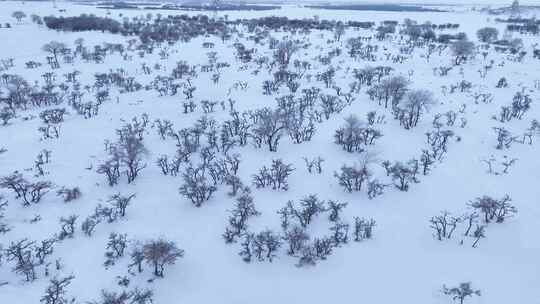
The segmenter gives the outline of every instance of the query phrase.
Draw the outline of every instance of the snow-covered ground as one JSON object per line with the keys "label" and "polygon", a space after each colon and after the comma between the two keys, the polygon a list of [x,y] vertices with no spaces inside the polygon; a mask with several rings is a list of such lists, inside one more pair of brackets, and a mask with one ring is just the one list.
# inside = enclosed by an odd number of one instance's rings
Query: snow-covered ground
{"label": "snow-covered ground", "polygon": [[[65,103],[59,106],[68,109],[58,138],[43,140],[38,128],[43,125],[38,114],[46,108],[21,109],[7,126],[0,126],[0,147],[8,150],[0,155],[0,178],[18,170],[31,181],[49,180],[59,187],[80,187],[82,198],[66,204],[51,190],[40,203],[25,208],[7,188],[0,191],[9,202],[3,220],[12,230],[0,236],[0,248],[23,238],[40,241],[60,232],[59,218],[75,214],[79,216],[74,237],[55,244],[49,278],[44,275],[44,266],[37,267],[37,279],[31,283],[11,271],[15,262],[0,258],[0,291],[0,303],[38,303],[51,277],[76,276],[66,290],[79,304],[99,298],[100,290],[121,290],[117,276],[127,275],[127,255],[107,270],[103,266],[106,243],[111,232],[126,233],[129,240],[147,240],[160,237],[173,241],[186,252],[184,257],[165,269],[165,278],[153,279],[150,267],[133,278],[131,285],[154,290],[154,303],[410,303],[427,304],[452,303],[452,299],[440,292],[442,287],[470,281],[482,296],[465,299],[465,303],[540,303],[540,167],[538,135],[533,136],[533,145],[514,143],[509,149],[497,150],[494,126],[503,126],[519,136],[540,116],[540,88],[533,88],[540,79],[540,60],[531,56],[540,36],[513,34],[513,38],[521,38],[527,54],[520,63],[510,59],[511,55],[490,51],[485,60],[480,54],[443,77],[434,75],[433,68],[453,64],[449,49],[433,54],[427,62],[424,48],[416,48],[404,63],[388,61],[384,53],[399,54],[399,38],[371,42],[380,46],[376,63],[350,59],[345,46],[348,38],[374,35],[374,31],[347,29],[341,41],[334,41],[332,32],[312,30],[310,34],[296,34],[290,37],[310,42],[310,46],[295,53],[293,58],[312,62],[312,76],[327,69],[314,58],[340,47],[344,52],[331,61],[336,70],[335,84],[347,91],[355,68],[382,65],[394,67],[392,74],[410,78],[410,88],[431,90],[437,101],[414,128],[406,130],[361,89],[352,104],[318,125],[313,140],[296,145],[284,134],[276,153],[249,144],[234,150],[242,156],[238,175],[245,185],[251,185],[256,208],[262,214],[249,220],[249,231],[257,232],[267,228],[280,232],[279,210],[289,200],[296,201],[309,194],[317,194],[320,199],[349,202],[341,217],[352,226],[354,216],[376,219],[373,240],[346,243],[314,267],[294,267],[298,259],[285,254],[285,244],[274,262],[244,262],[238,255],[240,244],[225,244],[222,237],[233,202],[224,185],[199,209],[178,192],[183,178],[163,175],[155,163],[160,154],[175,155],[175,140],[161,140],[154,128],[148,127],[143,141],[149,152],[139,177],[129,185],[123,176],[118,186],[109,187],[106,178],[95,170],[106,158],[104,140],[116,141],[116,129],[145,112],[152,121],[169,119],[176,130],[192,126],[203,114],[200,105],[193,113],[183,114],[183,94],[161,97],[154,89],[121,94],[115,88],[96,116],[86,120]],[[169,58],[160,58],[158,49],[142,58],[134,51],[127,51],[134,59],[126,62],[119,54],[108,55],[102,63],[85,62],[78,58],[54,71],[57,83],[63,82],[65,74],[78,69],[80,84],[93,86],[94,74],[122,69],[145,86],[157,75],[169,75],[176,62],[184,59],[190,65],[208,65],[207,51],[216,51],[218,61],[232,65],[223,69],[219,84],[213,84],[210,73],[199,72],[193,80],[195,101],[235,99],[237,111],[276,106],[275,96],[262,95],[262,82],[273,77],[265,69],[254,75],[255,63],[249,63],[246,70],[240,70],[233,45],[236,41],[257,49],[256,56],[272,56],[273,50],[236,35],[224,43],[217,37],[201,37],[165,46]],[[352,113],[364,120],[367,112],[375,111],[386,116],[385,123],[377,125],[384,136],[368,149],[378,160],[371,165],[376,178],[391,183],[379,163],[385,160],[406,162],[427,148],[425,133],[432,130],[433,116],[453,110],[458,114],[445,158],[405,192],[389,186],[382,195],[370,200],[365,191],[346,193],[333,175],[342,165],[360,163],[364,154],[344,152],[334,141],[334,133]],[[0,2],[0,24],[11,23],[12,28],[0,28],[0,59],[14,58],[14,67],[1,73],[19,74],[29,81],[43,83],[42,73],[50,71],[42,45],[54,40],[72,47],[78,37],[89,47],[105,42],[126,44],[133,37],[97,32],[57,32],[31,22],[29,17],[18,23],[10,15],[18,9],[27,14],[77,16],[83,13],[104,16],[108,12],[89,6],[58,2],[56,9],[51,2]],[[404,13],[315,10],[288,5],[277,11],[217,13],[228,16],[228,20],[277,15],[292,18],[312,18],[347,21],[415,20],[419,23],[460,23],[460,28],[447,33],[464,32],[477,43],[476,30],[486,26],[497,27],[502,35],[506,24],[494,22],[494,17],[466,10],[448,13]],[[467,203],[484,195],[500,198],[508,194],[519,213],[500,224],[490,223],[476,249],[471,247],[472,238],[462,236],[462,225],[451,240],[436,241],[428,220],[445,209],[458,215],[468,212]],[[101,223],[90,238],[81,233],[80,223],[113,193],[136,193],[125,217],[113,223]],[[278,157],[293,165],[288,192],[252,187],[252,175]],[[503,124],[493,119],[518,91],[530,95],[534,103],[521,120],[516,119]],[[488,174],[485,159],[506,157],[518,159],[505,175]],[[43,148],[51,151],[51,162],[45,165],[46,175],[35,179],[34,160]],[[302,157],[324,157],[323,174],[308,174]],[[470,92],[443,93],[444,89],[465,79],[474,84]],[[312,236],[328,234],[325,214],[308,229]],[[119,19],[147,14],[137,10],[110,10],[109,17]],[[334,93],[314,78],[300,80],[300,89],[317,86],[327,93]],[[492,103],[475,103],[473,95],[480,92],[494,94]],[[218,104],[214,113],[207,114],[220,122],[230,117]],[[142,72],[141,64],[162,66],[147,76]],[[492,59],[494,66],[483,79],[478,71]],[[38,69],[26,69],[25,63],[32,60],[44,63]],[[508,78],[508,88],[494,88],[502,76]],[[239,81],[248,82],[245,90],[232,88]],[[215,49],[202,49],[203,42],[215,42]],[[270,32],[277,39],[291,34],[284,32]],[[54,260],[61,259],[62,270],[54,270]],[[155,11],[151,14],[179,14],[185,12]],[[468,122],[460,128],[460,118]],[[30,222],[38,214],[40,221]],[[289,91],[283,86],[281,96]],[[192,16],[202,12],[186,12]]]}

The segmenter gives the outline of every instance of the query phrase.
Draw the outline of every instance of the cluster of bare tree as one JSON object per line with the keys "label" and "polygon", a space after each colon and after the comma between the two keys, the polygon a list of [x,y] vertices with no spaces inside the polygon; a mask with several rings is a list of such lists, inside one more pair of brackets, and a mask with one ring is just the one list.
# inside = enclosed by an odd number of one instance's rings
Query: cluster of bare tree
{"label": "cluster of bare tree", "polygon": [[229,224],[225,231],[223,235],[226,243],[232,243],[237,241],[237,239],[247,233],[248,223],[248,219],[252,217],[260,215],[260,212],[257,211],[254,204],[254,200],[248,187],[244,187],[238,197],[237,196],[234,209],[230,210],[231,215],[229,217],[228,222]]}
{"label": "cluster of bare tree", "polygon": [[[38,277],[38,269],[43,267],[44,275],[48,276],[50,272],[50,264],[49,259],[53,252],[54,246],[58,239],[54,238],[46,239],[40,242],[30,240],[25,238],[17,241],[11,241],[9,245],[4,249],[0,248],[0,256],[4,256],[7,261],[12,263],[13,265],[12,271],[15,273],[24,277],[26,281],[35,281]],[[58,266],[58,261],[56,263]]]}
{"label": "cluster of bare tree", "polygon": [[111,291],[103,290],[101,292],[100,299],[89,302],[87,303],[91,304],[129,304],[150,304],[154,303],[153,296],[154,298],[153,291],[148,289],[143,289],[135,288],[131,290],[123,290],[120,292]]}
{"label": "cluster of bare tree", "polygon": [[125,217],[127,208],[130,205],[131,201],[135,196],[135,194],[131,194],[126,196],[118,193],[109,197],[108,201],[109,205],[105,206],[99,203],[94,210],[93,214],[89,215],[81,224],[81,229],[85,235],[90,236],[94,233],[96,226],[102,222],[112,223],[116,221],[120,218]]}
{"label": "cluster of bare tree", "polygon": [[495,118],[502,123],[510,121],[513,119],[522,119],[524,114],[529,110],[532,102],[532,98],[528,95],[517,91],[513,98],[512,104],[509,106],[502,106],[499,115]]}
{"label": "cluster of bare tree", "polygon": [[[235,199],[223,237],[226,243],[240,243],[240,256],[246,261],[274,261],[283,247],[288,255],[298,258],[298,266],[314,265],[329,256],[333,250],[353,240],[357,242],[372,238],[375,220],[356,217],[351,225],[345,221],[343,211],[348,203],[321,200],[315,195],[306,196],[297,202],[290,201],[277,212],[281,218],[281,233],[266,229],[256,233],[249,231],[248,220],[259,215],[251,191],[237,176],[241,156],[229,152],[248,143],[275,153],[282,138],[288,136],[293,143],[300,144],[312,140],[318,125],[349,106],[363,87],[370,99],[387,108],[405,129],[414,129],[436,101],[428,90],[414,90],[409,87],[414,71],[409,72],[409,78],[390,74],[394,69],[388,66],[366,67],[352,70],[353,81],[347,91],[337,85],[338,72],[344,70],[334,62],[344,52],[338,47],[319,54],[315,59],[321,67],[311,74],[312,64],[297,58],[311,43],[308,38],[277,40],[270,35],[268,29],[278,29],[290,32],[329,29],[336,41],[340,41],[348,27],[372,28],[373,24],[332,22],[309,19],[297,20],[273,17],[230,22],[220,19],[184,15],[127,19],[121,24],[111,19],[85,15],[66,18],[47,17],[43,20],[49,28],[79,30],[98,29],[126,35],[138,35],[141,41],[131,40],[126,45],[107,43],[90,47],[81,39],[76,41],[74,50],[62,42],[52,41],[43,46],[50,71],[43,74],[43,85],[30,85],[22,76],[7,74],[0,75],[0,119],[5,126],[16,116],[16,111],[36,107],[50,107],[38,115],[44,124],[39,130],[44,138],[58,138],[67,109],[58,106],[66,101],[77,113],[87,118],[98,115],[100,106],[109,99],[111,88],[123,93],[144,89],[157,91],[160,96],[184,96],[182,107],[186,114],[201,108],[205,115],[191,127],[175,131],[171,121],[157,119],[152,126],[163,140],[172,139],[176,145],[175,156],[162,155],[155,161],[163,174],[183,178],[178,191],[197,207],[203,206],[223,184],[230,187],[229,195]],[[86,62],[101,63],[111,54],[118,54],[126,61],[131,61],[131,53],[143,58],[157,50],[163,60],[171,55],[161,42],[187,41],[197,36],[216,35],[224,42],[239,33],[239,25],[246,25],[251,38],[259,45],[268,44],[272,56],[265,56],[237,41],[234,45],[236,59],[244,71],[253,66],[255,75],[265,68],[273,78],[262,83],[263,95],[276,96],[277,107],[265,107],[240,113],[235,107],[235,101],[196,101],[194,80],[204,73],[212,73],[212,81],[217,85],[223,68],[231,67],[229,63],[218,61],[216,52],[208,53],[208,64],[197,66],[179,60],[169,73],[162,75],[166,67],[142,63],[140,72],[146,75],[154,74],[147,85],[140,84],[123,69],[94,74],[94,83],[84,85],[78,81],[79,70],[67,73],[63,83],[58,84],[54,71],[78,58]],[[435,116],[432,129],[426,133],[428,146],[418,159],[381,163],[390,182],[384,183],[374,178],[367,162],[352,166],[344,165],[334,175],[346,192],[366,191],[370,199],[382,194],[386,187],[393,185],[401,191],[407,191],[412,183],[417,183],[419,174],[427,175],[436,161],[442,161],[459,114],[449,111]],[[437,68],[433,71],[442,77],[477,54],[476,46],[463,33],[435,35],[435,29],[455,28],[459,25],[420,24],[408,19],[402,24],[386,20],[376,30],[376,38],[382,41],[396,34],[407,36],[410,40],[400,42],[399,54],[384,53],[388,62],[404,63],[418,47],[425,49],[428,62],[431,54],[449,49],[454,57],[453,66]],[[149,124],[148,117],[144,115],[116,130],[118,141],[105,143],[108,158],[98,167],[97,172],[106,176],[109,186],[117,185],[123,173],[131,184],[146,166],[144,160],[148,152],[142,140]],[[474,238],[473,247],[483,238],[488,222],[501,223],[518,212],[507,195],[500,200],[485,196],[470,202],[471,212],[459,217],[445,211],[429,220],[437,240],[452,239],[460,225],[464,225],[462,236]],[[107,240],[104,267],[112,267],[120,259],[130,255],[129,274],[143,273],[143,264],[150,265],[155,276],[163,278],[165,268],[184,256],[184,251],[170,241],[159,239],[143,243],[128,240],[126,234],[111,233]],[[40,243],[23,239],[0,251],[14,266],[13,271],[31,281],[37,278],[36,268],[44,264],[47,277],[54,243],[75,236],[78,215],[60,217],[60,233]],[[363,153],[383,135],[374,125],[385,119],[370,111],[365,124],[356,116],[346,117],[344,125],[335,132],[334,141],[346,151]],[[100,204],[79,226],[90,237],[98,224],[105,221],[111,223],[123,217],[135,194],[123,195],[119,193],[111,196],[106,207]],[[49,181],[29,182],[19,172],[0,178],[0,188],[11,190],[27,206],[38,202],[54,187]],[[294,168],[279,158],[253,175],[252,184],[258,188],[271,187],[276,190],[288,190],[288,179]],[[122,303],[147,304],[152,302],[152,291],[135,289],[118,292],[103,291],[96,304]],[[353,60],[376,61],[380,46],[370,44],[372,37],[349,38],[344,45]],[[501,122],[521,119],[531,106],[532,98],[523,92],[516,93],[510,106],[504,106],[495,118]],[[47,304],[72,303],[76,300],[66,296],[66,290],[74,276],[51,279],[41,302]],[[481,293],[463,282],[458,288],[444,288],[443,292],[462,304],[465,298]],[[494,28],[483,28],[476,33],[480,41],[515,48],[517,41],[498,42],[498,31]],[[325,214],[330,225],[328,235],[312,238],[308,230],[317,218]],[[518,138],[502,127],[497,127],[497,149],[509,148]],[[462,80],[443,89],[443,94],[470,93],[473,87],[471,82]],[[63,187],[56,192],[66,203],[81,197],[81,189]],[[323,158],[305,159],[307,171],[321,173]],[[48,163],[49,155],[39,154],[34,166],[39,177],[45,175],[44,164]],[[218,104],[230,115],[223,123],[206,116],[214,112]],[[7,205],[0,195],[0,234],[9,231],[7,224],[2,224],[3,210]],[[301,81],[312,83],[312,77],[325,88],[301,88]],[[477,94],[474,100],[489,103],[494,98],[489,94]],[[540,129],[535,121],[523,138],[523,142]],[[248,82],[238,82],[229,90],[246,90]],[[25,64],[28,69],[38,69],[42,63],[30,61]],[[12,14],[19,22],[26,17],[22,11]],[[481,72],[482,78],[493,67],[493,60]],[[496,87],[505,88],[509,84],[502,77]],[[524,53],[516,50],[513,58],[523,58]],[[486,60],[488,47],[479,47],[483,55]],[[31,16],[34,22],[40,23],[39,16]],[[213,43],[205,43],[204,48],[213,48]],[[122,284],[127,287],[129,280],[122,278]],[[461,117],[461,128],[468,123]],[[436,40],[445,45],[435,45]]]}
{"label": "cluster of bare tree", "polygon": [[373,145],[378,138],[382,137],[382,133],[371,125],[373,124],[365,124],[356,116],[352,115],[344,119],[346,120],[344,126],[336,130],[334,137],[335,143],[341,145],[343,149],[348,152],[364,152],[367,146]]}
{"label": "cluster of bare tree", "polygon": [[258,188],[262,188],[271,187],[275,190],[282,190],[287,191],[289,186],[287,180],[290,175],[294,169],[291,164],[286,164],[280,159],[272,160],[272,164],[269,169],[265,166],[260,169],[258,174],[253,175],[253,184]]}
{"label": "cluster of bare tree", "polygon": [[51,182],[47,181],[30,182],[23,177],[22,173],[15,172],[7,176],[0,178],[0,188],[11,190],[15,194],[15,198],[22,200],[23,206],[28,206],[39,203],[45,194],[49,192],[54,186]]}
{"label": "cluster of bare tree", "polygon": [[[517,208],[508,202],[512,201],[509,196],[505,195],[502,199],[497,199],[487,196],[483,196],[475,199],[468,204],[472,211],[460,216],[455,216],[446,210],[442,211],[440,215],[434,216],[430,219],[430,226],[434,231],[434,236],[437,240],[441,241],[445,239],[451,239],[459,225],[464,225],[462,233],[462,237],[470,237],[474,239],[471,247],[476,248],[480,239],[485,238],[485,229],[490,222],[503,223],[508,218],[514,216],[517,212]],[[464,240],[462,239],[459,244],[463,244]]]}
{"label": "cluster of bare tree", "polygon": [[[234,209],[230,211],[229,224],[223,236],[227,244],[240,242],[240,250],[239,254],[245,262],[260,261],[266,261],[271,262],[278,257],[279,252],[282,247],[286,247],[287,255],[298,258],[297,267],[313,265],[320,260],[324,260],[331,254],[333,249],[347,243],[350,239],[349,232],[349,225],[342,220],[342,212],[348,204],[332,200],[322,201],[315,195],[309,195],[303,198],[297,203],[290,201],[278,211],[281,219],[282,234],[268,229],[255,233],[248,231],[248,219],[261,215],[255,208],[251,194],[247,188],[239,195]],[[353,228],[353,240],[358,242],[363,240],[372,238],[375,220],[355,217]],[[327,219],[330,224],[328,236],[318,237],[311,239],[307,229],[320,214],[327,214]]]}
{"label": "cluster of bare tree", "polygon": [[100,164],[97,170],[98,173],[106,175],[109,185],[113,186],[117,184],[121,175],[123,169],[129,183],[133,182],[138,175],[140,171],[147,166],[143,161],[148,152],[143,143],[143,136],[149,120],[144,115],[140,122],[138,118],[133,118],[132,122],[125,125],[120,129],[117,129],[116,132],[119,138],[116,143],[105,142],[105,151],[109,154],[109,158],[104,163]]}

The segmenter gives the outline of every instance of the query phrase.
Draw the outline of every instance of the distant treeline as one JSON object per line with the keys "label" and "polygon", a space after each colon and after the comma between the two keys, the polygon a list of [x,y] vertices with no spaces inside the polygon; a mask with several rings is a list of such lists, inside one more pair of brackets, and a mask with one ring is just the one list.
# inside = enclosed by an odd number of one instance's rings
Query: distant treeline
{"label": "distant treeline", "polygon": [[126,19],[121,23],[113,19],[84,14],[76,17],[59,17],[49,16],[43,18],[45,25],[51,29],[66,31],[91,31],[95,30],[104,32],[119,33],[126,35],[138,35],[142,40],[165,41],[185,40],[202,35],[217,35],[221,37],[226,36],[238,24],[246,25],[251,32],[256,28],[292,30],[334,30],[337,25],[367,29],[375,26],[375,22],[365,22],[351,21],[343,23],[335,21],[312,19],[290,19],[286,17],[276,17],[276,16],[228,21],[210,18],[206,15],[190,16],[186,15],[164,16],[155,19],[147,18]]}
{"label": "distant treeline", "polygon": [[533,18],[511,18],[505,19],[497,18],[495,21],[505,23],[511,23],[507,25],[507,30],[515,32],[526,33],[530,33],[536,35],[540,33],[540,20]]}
{"label": "distant treeline", "polygon": [[143,5],[153,5],[156,3],[148,2],[137,2],[119,1],[102,1],[104,2],[100,2],[96,5],[103,6],[124,5],[136,6]]}
{"label": "distant treeline", "polygon": [[507,25],[507,29],[510,31],[524,33],[530,33],[534,35],[536,35],[540,33],[540,28],[539,24],[535,24],[531,23],[532,24],[526,24],[522,25],[516,24],[511,24]]}
{"label": "distant treeline", "polygon": [[405,5],[391,4],[346,4],[342,5],[309,5],[305,7],[316,9],[342,10],[372,11],[378,11],[401,12],[446,12],[443,10],[435,9],[418,6]]}
{"label": "distant treeline", "polygon": [[507,23],[511,23],[530,24],[540,24],[540,20],[538,20],[535,18],[509,18],[505,19],[499,18],[494,19],[498,22]]}
{"label": "distant treeline", "polygon": [[218,6],[199,4],[186,4],[176,5],[173,4],[169,5],[164,5],[160,7],[153,6],[145,7],[143,9],[149,9],[172,10],[186,10],[209,11],[260,11],[280,9],[280,6],[260,5],[236,4],[221,4]]}
{"label": "distant treeline", "polygon": [[281,6],[247,4],[221,4],[217,6],[208,4],[199,4],[195,3],[189,4],[173,4],[155,5],[151,3],[140,4],[129,2],[117,1],[119,2],[106,2],[98,4],[97,8],[106,9],[133,9],[156,10],[180,10],[203,11],[260,11],[280,9]]}
{"label": "distant treeline", "polygon": [[211,35],[216,36],[224,41],[230,38],[238,29],[239,24],[247,27],[248,32],[257,35],[259,40],[264,38],[263,34],[268,30],[299,31],[321,30],[334,31],[346,28],[361,28],[366,29],[373,28],[376,24],[372,22],[321,20],[317,18],[295,19],[290,19],[286,17],[278,17],[274,16],[250,19],[226,20],[222,18],[211,18],[207,15],[202,14],[191,16],[185,14],[164,16],[157,14],[155,19],[150,13],[143,17],[124,18],[121,23],[110,18],[84,14],[77,17],[58,17],[50,16],[42,18],[47,28],[64,31],[97,31],[117,33],[127,36],[137,36],[143,43],[162,42],[173,43],[177,41],[188,41],[196,37]]}
{"label": "distant treeline", "polygon": [[113,3],[115,4],[107,5],[98,5],[97,8],[102,9],[139,9],[139,7],[135,5],[124,3]]}
{"label": "distant treeline", "polygon": [[[256,27],[254,26],[270,28],[274,30],[278,29],[291,30],[303,30],[301,29],[310,30],[310,29],[317,30],[333,30],[336,26],[336,21],[312,19],[290,19],[286,17],[268,16],[270,17],[264,17],[253,19],[244,19],[236,21],[249,26],[247,27]],[[373,22],[369,22],[349,21],[343,24],[347,26],[367,29],[372,27],[376,24]]]}
{"label": "distant treeline", "polygon": [[69,17],[59,17],[49,16],[42,18],[46,26],[51,29],[66,31],[93,31],[93,30],[105,32],[118,33],[122,30],[122,24],[114,19],[103,17],[99,17],[92,15],[83,14],[79,16]]}

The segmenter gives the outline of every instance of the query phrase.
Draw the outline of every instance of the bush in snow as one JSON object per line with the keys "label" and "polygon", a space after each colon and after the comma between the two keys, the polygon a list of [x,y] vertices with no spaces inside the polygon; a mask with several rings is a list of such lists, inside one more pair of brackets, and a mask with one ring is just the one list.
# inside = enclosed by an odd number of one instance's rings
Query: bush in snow
{"label": "bush in snow", "polygon": [[466,282],[464,283],[460,283],[459,286],[449,288],[443,285],[443,289],[442,290],[443,294],[450,296],[453,300],[460,303],[460,304],[464,304],[464,302],[467,297],[480,296],[481,294],[480,290],[475,290],[471,287],[471,283],[470,282]]}
{"label": "bush in snow", "polygon": [[5,107],[1,109],[0,110],[0,121],[2,121],[2,124],[0,125],[7,126],[9,122],[9,121],[15,117],[15,113],[13,111],[6,107]]}
{"label": "bush in snow", "polygon": [[269,150],[273,152],[277,151],[277,147],[286,127],[285,117],[283,111],[279,109],[273,110],[269,108],[262,108],[251,114],[252,118],[255,123],[252,128],[251,134],[256,147],[260,147],[264,144],[268,146]]}
{"label": "bush in snow", "polygon": [[343,187],[347,192],[360,191],[362,190],[362,186],[369,180],[372,174],[365,164],[361,166],[342,166],[340,172],[334,172],[334,175],[338,180],[339,185]]}
{"label": "bush in snow", "polygon": [[502,127],[493,127],[493,130],[496,132],[497,138],[496,137],[497,142],[496,149],[497,149],[501,150],[510,148],[513,142],[515,142],[517,138],[517,136],[513,136],[510,131]]}
{"label": "bush in snow", "polygon": [[253,175],[253,184],[258,188],[272,187],[272,189],[277,190],[288,190],[288,184],[287,180],[290,175],[294,169],[291,164],[286,164],[280,159],[272,160],[272,164],[270,168],[264,166],[260,169],[258,174]]}
{"label": "bush in snow", "polygon": [[57,196],[62,196],[64,201],[65,202],[69,202],[77,199],[81,197],[82,194],[79,188],[77,187],[72,188],[68,188],[62,187],[61,189],[57,191]]}
{"label": "bush in snow", "polygon": [[59,234],[58,233],[58,238],[59,240],[63,240],[67,238],[72,238],[75,232],[75,224],[78,217],[79,216],[73,215],[66,217],[61,217],[60,220],[61,226],[61,230]]}
{"label": "bush in snow", "polygon": [[93,301],[88,303],[95,304],[150,304],[154,303],[153,298],[153,292],[147,289],[141,290],[137,288],[128,291],[124,290],[121,292],[112,292],[104,290],[101,291],[101,299],[98,301]]}
{"label": "bush in snow", "polygon": [[244,234],[244,238],[241,244],[242,251],[239,254],[245,262],[251,262],[252,258],[256,258],[259,262],[265,261],[272,262],[277,256],[277,251],[281,247],[282,243],[280,236],[274,232],[270,230],[265,230],[256,234],[250,233]]}
{"label": "bush in snow", "polygon": [[393,165],[388,161],[383,162],[382,164],[386,171],[387,175],[391,177],[394,182],[395,187],[402,191],[408,191],[410,182],[418,182],[417,176],[419,169],[419,165],[418,161],[413,159],[406,164],[399,162],[395,162]]}
{"label": "bush in snow", "polygon": [[237,199],[235,204],[235,208],[229,212],[231,213],[228,220],[229,224],[224,233],[223,236],[226,242],[227,243],[231,243],[236,241],[236,239],[246,232],[247,226],[247,222],[249,218],[260,215],[260,213],[255,208],[254,202],[249,189],[244,189]]}
{"label": "bush in snow", "polygon": [[116,260],[124,256],[124,252],[127,246],[127,234],[110,233],[106,248],[105,256],[106,260],[105,259],[104,265],[106,268],[111,266],[115,264]]}
{"label": "bush in snow", "polygon": [[118,193],[109,197],[108,203],[109,201],[114,209],[115,208],[116,212],[120,217],[124,217],[126,212],[127,207],[129,206],[130,202],[135,196],[135,194],[125,196]]}
{"label": "bush in snow", "polygon": [[334,135],[335,143],[342,146],[343,150],[350,152],[363,152],[366,146],[374,144],[374,141],[382,136],[381,132],[375,129],[369,125],[364,127],[363,124],[356,116],[352,115],[345,119],[345,125],[337,130]]}
{"label": "bush in snow", "polygon": [[462,220],[460,217],[455,217],[451,215],[448,211],[444,211],[440,213],[442,215],[434,216],[430,219],[430,227],[435,230],[434,236],[440,241],[444,239],[448,239],[452,238],[452,233],[456,230],[457,226]]}
{"label": "bush in snow", "polygon": [[311,159],[306,158],[308,157],[303,157],[307,169],[309,173],[316,173],[321,174],[322,172],[322,164],[324,161],[324,159],[319,156],[320,157],[318,157]]}
{"label": "bush in snow", "polygon": [[315,195],[309,195],[302,198],[299,203],[300,206],[295,206],[296,204],[292,201],[288,201],[285,207],[284,207],[277,211],[281,218],[281,225],[283,230],[287,230],[292,221],[295,220],[297,224],[304,228],[305,228],[311,223],[315,216],[325,211],[324,201],[322,201]]}
{"label": "bush in snow", "polygon": [[485,224],[492,222],[494,219],[496,223],[500,223],[504,222],[508,218],[514,216],[517,212],[517,208],[509,203],[512,199],[507,195],[500,199],[495,199],[491,197],[484,195],[484,196],[477,198],[473,201],[469,203],[469,205],[483,215],[483,219]]}
{"label": "bush in snow", "polygon": [[196,207],[200,207],[202,204],[210,199],[212,195],[217,189],[214,183],[209,181],[207,175],[207,170],[203,167],[193,167],[189,166],[182,175],[183,180],[183,184],[179,189],[180,194],[181,194],[190,200]]}
{"label": "bush in snow", "polygon": [[287,250],[287,254],[291,256],[295,256],[300,253],[301,253],[304,248],[309,240],[309,236],[305,230],[305,229],[299,226],[295,225],[283,232],[283,239],[288,246]]}
{"label": "bush in snow", "polygon": [[334,247],[338,247],[342,244],[346,244],[348,242],[349,236],[348,234],[349,230],[349,224],[341,222],[335,222],[333,226],[329,228],[332,232],[331,239],[332,237],[333,245]]}
{"label": "bush in snow", "polygon": [[373,235],[373,229],[375,225],[375,220],[371,219],[367,219],[356,217],[355,218],[354,229],[353,233],[354,237],[354,241],[358,242],[367,239],[371,239]]}

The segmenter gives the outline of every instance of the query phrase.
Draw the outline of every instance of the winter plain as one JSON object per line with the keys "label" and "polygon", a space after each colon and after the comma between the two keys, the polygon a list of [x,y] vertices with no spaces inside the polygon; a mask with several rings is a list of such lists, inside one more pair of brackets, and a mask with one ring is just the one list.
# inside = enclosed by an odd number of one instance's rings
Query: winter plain
{"label": "winter plain", "polygon": [[519,2],[418,6],[384,8],[294,4],[233,4],[216,1],[206,4],[31,2],[1,1],[0,6],[0,303],[62,304],[277,303],[360,303],[475,304],[540,303],[540,22],[535,17],[540,8]]}

